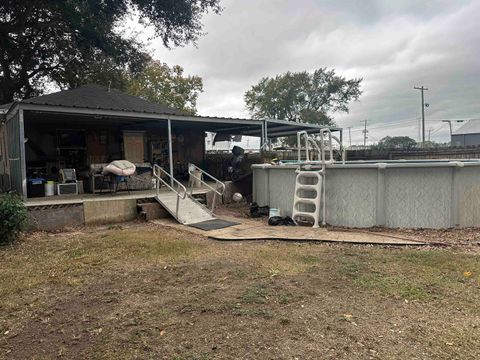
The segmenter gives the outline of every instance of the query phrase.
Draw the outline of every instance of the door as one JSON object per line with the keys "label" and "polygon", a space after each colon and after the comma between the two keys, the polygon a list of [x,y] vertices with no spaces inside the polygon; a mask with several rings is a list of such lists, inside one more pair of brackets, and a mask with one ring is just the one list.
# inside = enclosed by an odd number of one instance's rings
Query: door
{"label": "door", "polygon": [[144,134],[144,132],[136,131],[123,131],[124,155],[125,159],[133,163],[143,163],[145,159]]}

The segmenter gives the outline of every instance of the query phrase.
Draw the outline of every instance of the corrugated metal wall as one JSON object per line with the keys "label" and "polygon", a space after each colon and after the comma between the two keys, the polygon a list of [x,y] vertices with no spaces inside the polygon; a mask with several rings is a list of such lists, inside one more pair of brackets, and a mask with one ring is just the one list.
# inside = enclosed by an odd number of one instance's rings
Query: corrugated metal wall
{"label": "corrugated metal wall", "polygon": [[0,162],[0,192],[4,192],[10,189],[10,181],[8,167],[8,157],[6,139],[6,125],[2,123],[0,126],[0,155],[1,159]]}
{"label": "corrugated metal wall", "polygon": [[8,157],[10,172],[10,178],[12,190],[16,191],[20,194],[22,194],[22,173],[20,139],[19,112],[18,111],[15,115],[6,122],[7,128],[8,153]]}

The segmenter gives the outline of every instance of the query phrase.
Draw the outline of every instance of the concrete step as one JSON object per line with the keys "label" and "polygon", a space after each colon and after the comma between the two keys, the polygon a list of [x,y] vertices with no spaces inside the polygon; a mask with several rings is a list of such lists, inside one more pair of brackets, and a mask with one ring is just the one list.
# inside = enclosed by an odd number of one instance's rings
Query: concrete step
{"label": "concrete step", "polygon": [[170,213],[165,209],[156,201],[152,202],[145,202],[137,203],[137,207],[142,218],[146,221],[150,221],[156,219],[166,218],[171,217]]}

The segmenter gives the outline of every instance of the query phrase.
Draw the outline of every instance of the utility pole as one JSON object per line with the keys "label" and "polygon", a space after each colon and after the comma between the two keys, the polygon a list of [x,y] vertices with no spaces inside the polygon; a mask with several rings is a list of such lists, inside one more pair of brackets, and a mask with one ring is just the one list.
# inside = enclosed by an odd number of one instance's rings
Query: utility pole
{"label": "utility pole", "polygon": [[353,127],[348,127],[349,141],[349,147],[353,146],[352,145],[351,140],[351,128]]}
{"label": "utility pole", "polygon": [[430,142],[432,128],[429,128],[428,131],[428,142]]}
{"label": "utility pole", "polygon": [[364,128],[363,132],[364,136],[364,143],[363,141],[364,150],[366,150],[366,143],[368,131],[367,128],[367,120],[362,121],[364,122]]}
{"label": "utility pole", "polygon": [[424,95],[424,91],[428,90],[428,88],[425,88],[423,85],[419,87],[415,86],[414,87],[415,90],[420,90],[421,92],[421,99],[422,117],[422,147],[424,146],[425,140],[425,106]]}

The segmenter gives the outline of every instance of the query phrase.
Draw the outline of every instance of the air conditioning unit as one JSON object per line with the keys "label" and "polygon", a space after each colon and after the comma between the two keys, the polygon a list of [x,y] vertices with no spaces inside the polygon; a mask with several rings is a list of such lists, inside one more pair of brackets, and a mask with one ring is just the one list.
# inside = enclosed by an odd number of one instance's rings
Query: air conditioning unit
{"label": "air conditioning unit", "polygon": [[58,195],[77,195],[78,193],[78,187],[77,182],[73,182],[71,183],[61,183],[57,184],[57,191]]}

